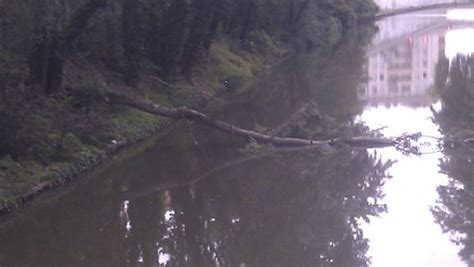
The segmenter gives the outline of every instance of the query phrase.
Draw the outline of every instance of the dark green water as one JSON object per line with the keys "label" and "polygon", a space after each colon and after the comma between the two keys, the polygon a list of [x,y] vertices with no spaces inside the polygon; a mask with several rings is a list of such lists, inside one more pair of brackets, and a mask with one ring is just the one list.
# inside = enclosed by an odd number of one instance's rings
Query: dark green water
{"label": "dark green water", "polygon": [[[256,154],[239,140],[196,125],[183,123],[162,138],[123,153],[114,162],[60,189],[43,195],[16,212],[2,219],[0,226],[0,266],[336,266],[467,266],[472,254],[474,231],[470,221],[474,218],[474,168],[471,150],[446,149],[441,153],[434,144],[422,144],[422,156],[405,155],[393,149],[367,150],[363,149],[289,150],[264,150]],[[301,120],[302,124],[284,131],[292,135],[302,135],[301,128],[315,129],[319,138],[358,133],[350,125],[361,121],[374,129],[385,127],[382,132],[389,136],[416,132],[441,137],[452,129],[450,114],[455,117],[469,107],[452,111],[449,104],[462,100],[449,98],[450,93],[437,93],[438,80],[461,80],[455,88],[472,77],[469,71],[445,73],[436,70],[457,53],[467,53],[452,36],[462,29],[461,38],[468,38],[474,28],[468,21],[448,20],[442,11],[387,19],[378,23],[380,30],[371,42],[366,40],[367,33],[354,32],[339,46],[328,51],[304,54],[275,67],[248,93],[226,96],[231,103],[222,108],[215,108],[215,116],[243,127],[264,130],[285,125],[302,106],[312,102],[317,108],[312,117]],[[432,109],[446,111],[435,118]],[[471,117],[459,120],[470,124]],[[459,245],[450,241],[457,236]]]}

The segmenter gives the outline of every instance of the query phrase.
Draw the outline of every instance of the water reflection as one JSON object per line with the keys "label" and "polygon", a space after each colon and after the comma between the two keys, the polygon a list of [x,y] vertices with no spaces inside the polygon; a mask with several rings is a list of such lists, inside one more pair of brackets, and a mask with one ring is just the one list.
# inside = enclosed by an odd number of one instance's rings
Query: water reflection
{"label": "water reflection", "polygon": [[[384,206],[377,203],[381,196],[379,189],[386,176],[385,171],[389,166],[373,156],[369,156],[365,151],[352,152],[348,151],[332,155],[321,155],[317,152],[284,153],[268,158],[256,159],[230,167],[189,188],[179,188],[168,191],[172,202],[174,216],[168,227],[172,233],[165,231],[157,235],[151,244],[166,244],[174,265],[182,265],[187,262],[194,266],[235,266],[241,264],[252,266],[311,266],[367,266],[368,260],[365,253],[368,247],[358,222],[359,219],[367,219],[369,215],[375,215],[384,210]],[[152,221],[138,217],[132,220],[132,225],[150,225],[146,229],[154,227]],[[141,207],[152,199],[154,194],[132,201],[130,206],[137,205]],[[147,247],[154,252],[157,248],[143,244],[139,247]],[[132,227],[132,236],[136,235]]]}
{"label": "water reflection", "polygon": [[[469,40],[473,25],[463,19],[452,20],[455,14],[466,14],[471,12],[464,10],[460,12],[447,11],[447,15],[440,13],[394,17],[381,23],[382,30],[369,49],[367,69],[369,80],[366,87],[359,92],[359,98],[367,103],[367,107],[359,118],[373,128],[387,127],[382,130],[385,135],[396,136],[406,133],[420,132],[424,135],[436,138],[447,137],[449,141],[453,132],[458,136],[460,127],[454,127],[461,121],[465,124],[474,123],[468,119],[474,107],[467,105],[470,99],[471,75],[470,59],[455,56],[470,53],[473,47]],[[470,226],[471,218],[466,217],[472,208],[473,199],[469,199],[463,182],[471,178],[474,170],[470,164],[473,155],[446,147],[443,152],[436,152],[436,141],[432,143],[421,157],[407,157],[391,149],[377,150],[384,157],[398,160],[390,170],[393,177],[382,189],[386,195],[385,202],[388,208],[388,213],[382,215],[363,227],[370,241],[371,248],[368,253],[373,259],[373,266],[463,266],[470,261],[473,250],[470,234],[474,233]],[[455,158],[461,159],[465,164],[456,164]],[[437,95],[441,95],[441,104],[437,99]],[[459,251],[463,261],[456,255]],[[432,116],[434,110],[441,111]],[[461,181],[460,172],[465,175]]]}
{"label": "water reflection", "polygon": [[[448,179],[445,175],[438,173],[438,163],[442,153],[425,154],[421,156],[406,156],[393,149],[377,150],[382,157],[391,159],[397,162],[390,170],[392,177],[382,189],[386,196],[384,201],[389,211],[362,228],[371,242],[369,254],[373,258],[373,267],[408,266],[463,266],[457,256],[457,248],[450,243],[448,235],[444,235],[440,227],[436,224],[430,211],[431,206],[435,204],[438,197],[436,189],[440,185],[446,184]],[[377,128],[382,125],[387,126],[382,133],[391,136],[399,135],[405,132],[419,131],[426,135],[435,136],[441,136],[437,128],[431,120],[432,114],[429,107],[420,107],[394,106],[388,107],[381,106],[368,109],[362,114],[360,119],[366,122],[369,126]]]}
{"label": "water reflection", "polygon": [[[65,196],[54,203],[33,210],[0,233],[1,245],[1,262],[7,266],[29,265],[34,262],[36,266],[156,266],[160,265],[179,266],[232,266],[243,264],[250,266],[368,266],[367,242],[360,227],[360,221],[384,211],[385,207],[379,203],[382,196],[380,189],[387,176],[386,171],[391,164],[363,150],[357,151],[348,150],[327,154],[314,151],[285,152],[249,156],[245,154],[230,159],[229,164],[197,183],[185,184],[156,183],[165,180],[170,171],[154,168],[149,175],[128,177],[123,175],[138,168],[142,160],[160,159],[153,151],[149,151],[106,173],[104,180],[76,189],[73,196]],[[195,170],[209,169],[208,161],[216,162],[215,158],[224,157],[226,153],[216,153],[215,148],[195,147],[184,152],[195,156]],[[168,156],[182,155],[184,151],[163,147],[154,147]],[[184,160],[174,163],[177,169],[192,170]],[[181,175],[175,173],[174,179],[183,179],[192,172],[184,171]],[[158,187],[163,186],[169,189],[152,188],[153,182]]]}
{"label": "water reflection", "polygon": [[[229,136],[194,125],[184,124],[151,147],[132,157],[117,163],[87,183],[77,185],[66,195],[56,195],[31,208],[26,208],[1,226],[0,233],[0,265],[9,266],[177,266],[369,266],[367,241],[361,229],[361,223],[385,211],[380,190],[386,179],[391,162],[364,150],[316,151],[275,151],[270,147],[258,153],[238,150],[243,144]],[[349,32],[341,43],[334,47],[324,47],[309,54],[291,59],[273,71],[252,90],[242,93],[228,92],[229,106],[215,107],[215,116],[248,128],[256,128],[264,132],[266,128],[275,128],[292,136],[307,135],[301,129],[311,129],[316,138],[344,135],[363,106],[357,100],[357,85],[363,82],[364,47],[371,38],[372,29]],[[299,108],[312,103],[301,118],[297,117]],[[334,73],[345,78],[334,80]]]}
{"label": "water reflection", "polygon": [[459,254],[465,261],[474,264],[474,227],[472,223],[474,216],[474,150],[469,140],[474,136],[474,117],[472,113],[474,109],[474,102],[472,98],[474,77],[472,71],[474,64],[474,57],[459,55],[450,61],[445,63],[443,68],[445,72],[439,72],[441,82],[439,84],[438,91],[441,97],[442,109],[436,115],[436,121],[445,135],[450,138],[445,141],[444,156],[440,163],[441,171],[450,176],[449,183],[438,188],[439,196],[438,204],[432,210],[438,223],[442,226],[443,230],[450,233],[453,241],[462,247]]}
{"label": "water reflection", "polygon": [[[371,150],[276,150],[267,146],[255,153],[250,144],[245,151],[241,141],[195,125],[183,124],[158,142],[137,154],[121,160],[82,183],[72,185],[68,193],[41,197],[36,204],[21,210],[0,225],[0,265],[11,266],[336,266],[463,266],[457,255],[459,249],[465,262],[469,260],[473,248],[471,223],[472,217],[472,157],[467,151],[446,147],[441,167],[444,174],[438,172],[441,152],[417,157],[403,155],[391,149]],[[295,58],[276,68],[252,90],[243,93],[227,92],[229,105],[214,108],[215,116],[247,128],[256,128],[263,132],[271,128],[292,136],[308,135],[303,129],[310,129],[316,139],[354,134],[354,121],[363,121],[373,129],[388,126],[381,131],[388,136],[417,131],[436,137],[448,136],[457,129],[471,134],[473,123],[471,93],[472,58],[447,59],[444,50],[462,51],[448,34],[471,27],[463,21],[452,23],[443,15],[425,16],[398,17],[380,21],[380,31],[367,49],[372,29],[348,33],[341,44]],[[440,94],[442,106],[434,119],[430,106],[437,102],[436,91]],[[461,246],[456,246],[442,230],[451,232]],[[301,118],[295,117],[306,104],[311,107]],[[364,62],[366,49],[368,63]]]}

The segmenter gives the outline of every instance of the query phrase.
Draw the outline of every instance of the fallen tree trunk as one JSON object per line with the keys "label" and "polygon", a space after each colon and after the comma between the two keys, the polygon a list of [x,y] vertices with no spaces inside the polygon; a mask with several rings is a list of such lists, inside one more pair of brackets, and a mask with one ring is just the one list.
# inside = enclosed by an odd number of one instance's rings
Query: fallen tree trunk
{"label": "fallen tree trunk", "polygon": [[185,107],[174,108],[161,106],[147,101],[130,98],[126,96],[113,93],[106,93],[107,98],[114,104],[132,107],[145,112],[178,120],[183,119],[194,121],[229,134],[252,140],[262,143],[272,144],[276,146],[317,146],[343,144],[353,147],[377,148],[394,146],[398,143],[396,140],[385,138],[363,137],[340,138],[325,140],[315,140],[298,138],[284,137],[280,137],[262,134],[257,132],[240,128],[233,125],[213,118],[196,110]]}

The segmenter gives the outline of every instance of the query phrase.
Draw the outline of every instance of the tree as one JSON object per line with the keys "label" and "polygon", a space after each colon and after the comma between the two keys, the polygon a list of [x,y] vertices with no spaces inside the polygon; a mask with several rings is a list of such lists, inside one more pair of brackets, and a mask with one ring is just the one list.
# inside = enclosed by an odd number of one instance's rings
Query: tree
{"label": "tree", "polygon": [[145,13],[144,6],[142,1],[128,0],[124,0],[123,3],[122,21],[123,35],[124,59],[125,67],[125,81],[128,85],[135,86],[139,80],[140,76],[144,45],[145,39],[144,41]]}
{"label": "tree", "polygon": [[462,246],[460,255],[465,262],[472,262],[472,252],[474,248],[474,206],[474,153],[469,141],[474,134],[474,78],[471,71],[474,66],[474,58],[470,56],[458,56],[450,61],[446,59],[440,61],[437,67],[436,88],[440,96],[443,106],[440,112],[435,113],[435,119],[446,138],[443,151],[445,157],[440,163],[441,172],[449,176],[449,183],[438,187],[439,199],[437,204],[433,209],[433,214],[444,231],[450,233],[455,243]]}
{"label": "tree", "polygon": [[66,9],[64,1],[58,1],[54,0],[44,11],[37,12],[39,16],[43,15],[46,22],[44,26],[40,26],[40,34],[29,58],[30,80],[33,84],[37,85],[41,91],[49,95],[53,94],[58,92],[62,86],[64,62],[67,54],[71,49],[73,44],[79,37],[87,25],[90,18],[94,15],[96,11],[105,6],[106,0],[90,0],[71,14],[70,18],[66,20],[66,17],[57,16],[57,14],[64,14]]}

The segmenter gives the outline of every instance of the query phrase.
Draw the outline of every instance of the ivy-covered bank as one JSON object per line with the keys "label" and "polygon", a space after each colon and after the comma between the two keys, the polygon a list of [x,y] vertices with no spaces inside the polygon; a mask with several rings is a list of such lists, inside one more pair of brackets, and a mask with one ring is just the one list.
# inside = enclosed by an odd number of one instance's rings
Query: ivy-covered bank
{"label": "ivy-covered bank", "polygon": [[110,1],[106,0],[68,0],[26,1],[2,0],[0,5],[0,210],[4,212],[17,206],[24,200],[43,190],[63,183],[96,165],[123,146],[136,142],[161,130],[167,129],[171,122],[131,109],[110,104],[103,92],[110,91],[170,106],[189,106],[205,111],[206,103],[231,96],[252,88],[254,82],[292,51],[322,50],[337,46],[346,34],[376,13],[376,6],[369,0],[191,0],[139,0]]}

